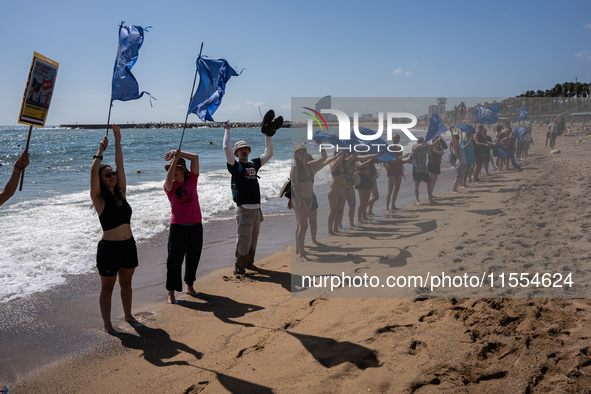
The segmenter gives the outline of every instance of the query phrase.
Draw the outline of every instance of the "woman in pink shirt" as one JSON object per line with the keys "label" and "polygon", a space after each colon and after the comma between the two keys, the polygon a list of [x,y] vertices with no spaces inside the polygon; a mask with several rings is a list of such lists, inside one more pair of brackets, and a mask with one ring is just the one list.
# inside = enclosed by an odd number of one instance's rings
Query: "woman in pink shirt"
{"label": "woman in pink shirt", "polygon": [[[193,287],[201,254],[203,242],[203,235],[202,218],[197,191],[197,181],[199,174],[199,158],[197,154],[183,152],[179,150],[167,152],[165,159],[171,162],[165,166],[167,173],[164,188],[170,202],[172,214],[168,244],[167,273],[166,288],[168,292],[168,303],[175,303],[175,291],[182,291],[181,268],[184,259],[186,263],[184,280],[187,285],[186,293],[196,297],[197,293]],[[185,159],[190,160],[190,171],[186,166]]]}

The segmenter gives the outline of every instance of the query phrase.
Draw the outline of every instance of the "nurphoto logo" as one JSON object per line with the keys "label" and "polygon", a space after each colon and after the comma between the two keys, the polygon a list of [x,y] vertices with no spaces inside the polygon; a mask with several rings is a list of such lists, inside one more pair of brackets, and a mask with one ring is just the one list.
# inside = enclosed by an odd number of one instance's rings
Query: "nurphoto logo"
{"label": "nurphoto logo", "polygon": [[[338,138],[341,142],[358,139],[360,143],[350,144],[346,147],[339,144],[320,144],[320,149],[332,150],[331,149],[354,151],[359,153],[370,152],[372,146],[377,148],[379,153],[388,151],[393,153],[402,151],[402,146],[395,144],[387,144],[381,138],[383,133],[384,115],[383,111],[378,113],[378,130],[373,133],[368,133],[369,129],[361,127],[366,133],[361,132],[359,126],[359,112],[353,112],[353,132],[355,136],[352,139],[351,130],[351,121],[348,115],[344,111],[333,109],[322,109],[318,112],[308,107],[302,107],[313,113],[303,112],[312,118],[307,121],[307,137],[309,141],[315,139],[315,135],[313,129],[313,120],[320,126],[321,132],[325,128],[328,133],[328,126],[326,121],[322,114],[332,114],[336,116],[339,124],[339,131]],[[418,139],[408,130],[417,124],[417,120],[416,116],[410,113],[398,112],[387,112],[386,141],[392,141],[393,130],[401,130],[412,142]],[[399,123],[405,119],[410,119],[410,123]],[[376,141],[377,143],[368,144],[363,141]]]}

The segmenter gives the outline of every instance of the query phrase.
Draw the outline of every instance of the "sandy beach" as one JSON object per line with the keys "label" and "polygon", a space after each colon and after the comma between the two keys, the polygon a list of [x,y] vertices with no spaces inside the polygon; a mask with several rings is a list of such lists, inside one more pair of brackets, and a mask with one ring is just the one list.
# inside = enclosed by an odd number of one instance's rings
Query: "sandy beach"
{"label": "sandy beach", "polygon": [[[591,297],[589,268],[591,248],[589,193],[591,189],[590,141],[577,144],[575,137],[559,137],[555,146],[562,152],[554,155],[544,146],[545,130],[534,127],[535,146],[520,171],[496,172],[456,194],[446,191],[437,193],[438,205],[407,206],[390,217],[383,214],[384,195],[374,208],[375,218],[358,231],[346,231],[343,235],[321,239],[322,245],[309,247],[311,262],[292,261],[290,248],[257,261],[262,270],[240,280],[230,276],[228,268],[208,270],[198,281],[199,299],[185,296],[175,305],[164,304],[160,298],[133,308],[143,327],[121,326],[125,331],[116,338],[95,330],[87,334],[94,345],[85,349],[83,336],[77,356],[55,361],[39,371],[22,377],[9,388],[11,393],[353,393],[369,392],[390,393],[587,393],[591,391]],[[406,275],[414,270],[472,276],[494,273],[495,287],[485,280],[484,286],[440,289],[434,292],[424,286],[402,291],[386,288],[368,298],[361,288],[300,288],[293,295],[290,291],[292,280],[292,264],[314,274],[330,273],[334,262],[348,274],[368,272],[375,276]],[[551,286],[509,286],[509,273],[529,273],[530,280],[535,273],[561,274],[561,283],[552,275]],[[37,344],[40,353],[52,351],[50,334],[44,336],[45,345]],[[438,187],[450,187],[449,179],[439,179]],[[505,273],[504,288],[498,283],[500,273]],[[565,279],[571,273],[573,285],[567,288]],[[69,335],[55,330],[52,335]],[[231,253],[231,246],[220,245]]]}

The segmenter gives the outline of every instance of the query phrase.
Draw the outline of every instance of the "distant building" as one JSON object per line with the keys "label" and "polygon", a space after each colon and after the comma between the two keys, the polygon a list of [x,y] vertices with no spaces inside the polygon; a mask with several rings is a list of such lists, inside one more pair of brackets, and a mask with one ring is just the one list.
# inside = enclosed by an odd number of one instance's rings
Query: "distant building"
{"label": "distant building", "polygon": [[428,108],[428,116],[430,119],[433,113],[437,113],[440,118],[444,117],[446,113],[446,106],[447,98],[442,97],[438,98],[437,99],[438,105],[430,105]]}

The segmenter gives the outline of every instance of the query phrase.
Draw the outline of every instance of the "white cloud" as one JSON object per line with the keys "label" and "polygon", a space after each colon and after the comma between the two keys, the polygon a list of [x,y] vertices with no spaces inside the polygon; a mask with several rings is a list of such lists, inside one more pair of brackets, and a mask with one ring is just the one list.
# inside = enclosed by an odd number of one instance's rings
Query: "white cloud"
{"label": "white cloud", "polygon": [[591,23],[588,24],[583,26],[582,28],[585,29],[590,29],[591,31]]}
{"label": "white cloud", "polygon": [[398,77],[402,75],[406,76],[407,77],[411,77],[412,75],[409,71],[405,71],[404,72],[403,67],[400,67],[395,70],[394,70],[392,74]]}
{"label": "white cloud", "polygon": [[591,51],[589,50],[585,50],[585,51],[578,53],[573,56],[578,57],[584,57],[588,60],[591,60]]}

